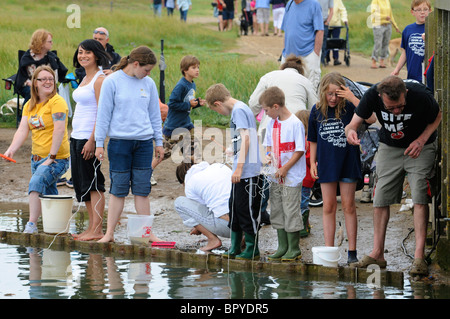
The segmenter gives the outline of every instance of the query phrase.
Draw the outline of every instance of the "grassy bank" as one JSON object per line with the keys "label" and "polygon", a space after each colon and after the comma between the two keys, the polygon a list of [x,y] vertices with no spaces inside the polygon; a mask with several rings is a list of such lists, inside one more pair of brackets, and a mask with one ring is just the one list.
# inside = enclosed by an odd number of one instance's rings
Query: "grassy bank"
{"label": "grassy bank", "polygon": [[[174,17],[166,18],[164,10],[162,18],[154,18],[150,5],[151,1],[143,0],[133,1],[117,0],[113,1],[107,0],[90,1],[86,0],[3,0],[0,15],[0,76],[4,78],[16,73],[18,65],[17,56],[17,49],[26,50],[32,33],[39,28],[44,28],[53,33],[54,49],[58,51],[58,55],[69,70],[73,72],[72,59],[78,43],[92,36],[92,31],[98,26],[104,26],[109,29],[111,36],[111,43],[119,54],[126,55],[136,46],[146,45],[152,48],[160,56],[160,40],[164,39],[165,44],[164,51],[167,68],[165,73],[166,101],[172,89],[181,76],[179,69],[179,62],[183,55],[195,54],[201,61],[201,74],[197,81],[198,95],[203,96],[209,85],[219,82],[224,83],[236,98],[247,101],[254,88],[262,75],[278,67],[275,62],[264,65],[247,64],[243,68],[243,57],[237,54],[227,53],[234,46],[237,36],[237,27],[233,33],[218,33],[214,21],[208,25],[200,24],[186,24],[179,21],[179,13],[175,12]],[[373,41],[372,31],[366,25],[368,0],[344,0],[349,14],[351,52],[370,54]],[[391,0],[395,13],[395,17],[401,28],[413,21],[409,12],[410,0]],[[202,119],[204,124],[215,126],[228,126],[228,120],[204,108],[193,111],[193,119]],[[195,17],[212,17],[211,0],[193,0],[193,8],[189,11],[188,19]],[[66,12],[70,4],[76,4],[80,10],[80,28],[69,28],[67,22],[77,22],[72,18],[75,11]],[[0,92],[0,105],[13,97],[12,92],[4,90],[3,83]],[[0,116],[0,126],[14,126],[14,120]],[[151,75],[159,87],[159,69],[155,68]]]}

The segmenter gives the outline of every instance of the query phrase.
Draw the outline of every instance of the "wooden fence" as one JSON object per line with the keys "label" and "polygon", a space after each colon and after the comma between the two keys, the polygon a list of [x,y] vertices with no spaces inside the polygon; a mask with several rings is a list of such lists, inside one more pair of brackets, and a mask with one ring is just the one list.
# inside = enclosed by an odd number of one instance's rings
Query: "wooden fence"
{"label": "wooden fence", "polygon": [[450,141],[449,143],[450,95],[449,73],[450,57],[450,0],[435,0],[433,6],[433,10],[427,19],[426,26],[426,48],[425,63],[434,53],[434,94],[443,112],[443,116],[439,131],[439,136],[440,146],[437,158],[437,173],[436,184],[434,188],[436,196],[434,198],[431,213],[433,236],[432,241],[436,242],[439,238],[449,240],[450,238],[450,224],[449,220],[450,214],[450,181],[449,170],[450,164],[449,151]]}

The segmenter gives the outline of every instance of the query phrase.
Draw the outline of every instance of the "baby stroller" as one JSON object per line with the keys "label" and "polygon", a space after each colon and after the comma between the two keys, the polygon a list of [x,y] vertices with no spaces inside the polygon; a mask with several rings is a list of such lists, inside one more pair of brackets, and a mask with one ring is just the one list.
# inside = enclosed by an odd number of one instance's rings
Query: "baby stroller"
{"label": "baby stroller", "polygon": [[[358,131],[361,141],[361,168],[363,177],[363,180],[358,181],[356,190],[363,190],[361,200],[363,202],[369,202],[372,200],[375,178],[375,162],[374,160],[379,143],[379,129],[374,123],[373,125],[363,124]],[[367,82],[355,82],[345,77],[344,78],[347,86],[359,100],[372,84]],[[311,192],[309,206],[314,207],[319,207],[323,205],[323,200],[320,185],[317,181],[314,184]],[[337,191],[337,195],[339,195],[339,185]]]}
{"label": "baby stroller", "polygon": [[[326,49],[329,50],[344,50],[344,61],[347,66],[350,66],[350,60],[349,39],[349,29],[347,24],[345,24],[346,33],[345,38],[346,39],[338,38],[329,38],[329,36],[326,40]],[[331,26],[333,27],[329,27],[333,29],[340,28],[345,28],[342,26]]]}

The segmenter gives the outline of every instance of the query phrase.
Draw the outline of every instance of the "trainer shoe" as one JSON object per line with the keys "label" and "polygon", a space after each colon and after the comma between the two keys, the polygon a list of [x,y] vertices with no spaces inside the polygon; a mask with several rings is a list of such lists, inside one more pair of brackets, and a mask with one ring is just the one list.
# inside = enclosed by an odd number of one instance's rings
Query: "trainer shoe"
{"label": "trainer shoe", "polygon": [[57,181],[57,186],[62,186],[66,184],[67,180],[66,178],[59,178]]}
{"label": "trainer shoe", "polygon": [[71,179],[66,181],[65,185],[70,188],[73,188],[73,184],[72,177]]}
{"label": "trainer shoe", "polygon": [[151,177],[151,184],[152,186],[157,185],[157,182],[153,175]]}
{"label": "trainer shoe", "polygon": [[25,231],[24,229],[23,233],[29,233],[31,234],[38,233],[38,229],[36,224],[32,222],[27,222],[26,226],[25,227]]}

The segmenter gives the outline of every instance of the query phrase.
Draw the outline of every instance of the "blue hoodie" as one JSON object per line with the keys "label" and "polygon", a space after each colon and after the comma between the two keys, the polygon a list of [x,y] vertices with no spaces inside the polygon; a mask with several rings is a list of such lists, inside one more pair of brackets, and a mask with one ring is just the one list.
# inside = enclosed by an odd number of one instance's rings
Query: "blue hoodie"
{"label": "blue hoodie", "polygon": [[168,107],[168,114],[164,124],[163,134],[169,137],[172,135],[172,131],[178,128],[184,128],[189,130],[193,128],[194,126],[191,120],[190,115],[191,109],[190,100],[195,99],[196,86],[194,82],[190,82],[183,77],[178,81],[169,98]]}

